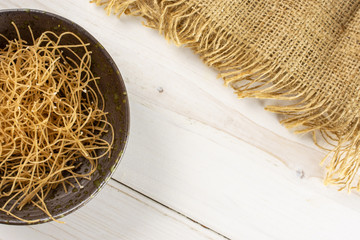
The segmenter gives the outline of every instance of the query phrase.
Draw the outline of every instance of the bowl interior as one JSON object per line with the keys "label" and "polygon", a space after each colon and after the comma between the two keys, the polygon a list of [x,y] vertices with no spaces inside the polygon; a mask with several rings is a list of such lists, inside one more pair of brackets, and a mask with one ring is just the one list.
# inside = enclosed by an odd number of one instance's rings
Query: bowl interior
{"label": "bowl interior", "polygon": [[[28,28],[30,26],[36,39],[44,32],[49,30],[58,34],[69,31],[75,33],[85,42],[90,43],[89,50],[92,51],[92,70],[95,76],[100,77],[99,83],[99,87],[105,99],[105,111],[108,112],[108,120],[114,128],[114,143],[111,158],[105,157],[99,160],[99,165],[96,171],[92,176],[91,180],[81,179],[80,183],[84,186],[81,190],[75,183],[75,188],[68,186],[67,193],[60,186],[52,192],[45,201],[49,211],[55,218],[59,218],[75,210],[83,205],[97,193],[110,177],[118,164],[126,144],[129,127],[129,107],[127,94],[125,86],[119,71],[110,56],[98,41],[93,38],[87,31],[71,21],[50,13],[34,10],[21,9],[0,11],[0,33],[10,39],[16,38],[16,32],[11,22],[16,24],[20,32],[22,39],[31,42],[31,35]],[[14,209],[13,213],[21,218],[29,220],[35,220],[39,219],[43,222],[50,221],[49,217],[39,209],[29,204],[20,211]],[[0,223],[17,224],[26,224],[1,211],[0,212]],[[84,173],[89,166],[84,165],[78,169],[78,173]],[[0,47],[4,47],[6,43],[4,39],[0,38]],[[3,197],[0,201],[0,207],[7,200]],[[66,44],[71,44],[72,39],[66,40],[62,42]],[[108,139],[112,136],[108,133],[103,138]]]}

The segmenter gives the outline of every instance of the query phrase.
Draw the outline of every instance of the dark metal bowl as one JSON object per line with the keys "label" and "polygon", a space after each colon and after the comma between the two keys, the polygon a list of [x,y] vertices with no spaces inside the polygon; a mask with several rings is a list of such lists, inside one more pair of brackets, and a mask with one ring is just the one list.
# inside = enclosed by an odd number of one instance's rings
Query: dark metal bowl
{"label": "dark metal bowl", "polygon": [[[85,42],[90,43],[89,50],[92,51],[92,70],[95,76],[100,76],[99,87],[105,99],[105,111],[108,112],[108,121],[114,126],[114,147],[110,158],[106,157],[99,160],[99,167],[92,176],[91,180],[82,179],[80,183],[84,186],[81,190],[75,183],[75,189],[69,186],[67,194],[61,186],[53,191],[51,193],[45,201],[48,208],[53,217],[57,219],[74,211],[87,203],[90,199],[94,197],[110,178],[118,164],[125,148],[129,130],[129,107],[126,89],[122,78],[116,65],[110,56],[100,43],[83,28],[69,20],[53,14],[42,11],[25,9],[17,9],[13,10],[6,10],[0,11],[0,33],[11,39],[16,38],[16,32],[11,22],[15,23],[19,29],[22,39],[31,42],[31,36],[27,26],[30,26],[34,34],[35,38],[40,36],[43,32],[49,30],[59,34],[63,32],[70,31],[76,34]],[[14,214],[26,220],[40,220],[39,223],[47,222],[51,220],[43,211],[29,204],[21,210],[13,210]],[[25,223],[0,211],[0,223],[12,224],[16,224],[20,225]],[[78,169],[78,173],[84,173],[89,166],[84,165]],[[6,40],[0,39],[0,47],[4,46]],[[7,200],[3,197],[0,201],[0,207]],[[110,133],[104,136],[104,139],[110,139]],[[72,39],[68,41],[64,44],[71,44]]]}

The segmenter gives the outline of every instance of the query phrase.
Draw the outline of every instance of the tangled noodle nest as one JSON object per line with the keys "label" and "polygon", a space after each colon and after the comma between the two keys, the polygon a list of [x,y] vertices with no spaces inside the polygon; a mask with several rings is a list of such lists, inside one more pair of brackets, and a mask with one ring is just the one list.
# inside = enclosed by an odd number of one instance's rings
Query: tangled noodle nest
{"label": "tangled noodle nest", "polygon": [[[7,42],[6,47],[0,50],[0,198],[8,199],[0,208],[0,210],[20,220],[31,223],[39,220],[24,220],[11,213],[14,208],[22,209],[26,204],[33,204],[47,214],[51,219],[55,220],[51,215],[45,203],[46,198],[52,190],[60,186],[67,190],[68,185],[73,185],[69,180],[73,179],[81,187],[78,179],[83,178],[90,179],[91,174],[96,170],[98,159],[110,153],[114,135],[112,126],[107,120],[104,110],[104,99],[97,85],[97,79],[90,70],[91,62],[91,53],[86,47],[90,44],[84,43],[75,33],[67,32],[58,35],[48,30],[35,39],[29,27],[32,38],[32,44],[22,40],[16,25],[13,23],[18,35],[17,39],[11,40],[0,34]],[[82,164],[89,165],[89,171],[80,175],[76,170]],[[63,37],[76,39],[77,44],[67,45],[62,43]],[[101,138],[108,128],[112,132],[112,136],[109,142]],[[84,54],[78,54],[79,50]]]}

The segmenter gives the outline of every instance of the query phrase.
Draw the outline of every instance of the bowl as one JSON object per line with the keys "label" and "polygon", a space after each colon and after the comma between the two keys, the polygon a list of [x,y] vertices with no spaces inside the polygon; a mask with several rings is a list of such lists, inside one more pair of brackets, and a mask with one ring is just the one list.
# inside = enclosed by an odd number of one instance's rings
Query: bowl
{"label": "bowl", "polygon": [[[91,175],[91,180],[81,179],[80,183],[84,187],[80,189],[74,182],[75,187],[68,186],[67,194],[61,186],[51,191],[45,202],[49,211],[54,218],[58,219],[78,209],[83,206],[98,193],[110,178],[118,165],[125,149],[129,131],[129,106],[126,88],[120,73],[116,65],[108,53],[98,41],[88,32],[83,28],[71,21],[55,14],[37,10],[25,9],[15,9],[13,10],[0,10],[0,33],[10,39],[16,38],[16,32],[11,22],[16,24],[20,32],[22,39],[31,42],[31,37],[28,26],[32,29],[35,38],[39,37],[43,32],[49,30],[59,34],[70,31],[76,34],[85,42],[90,43],[89,50],[92,51],[92,62],[91,69],[95,76],[100,77],[99,88],[103,95],[105,100],[105,111],[108,112],[108,121],[114,126],[114,143],[112,153],[109,159],[107,156],[100,159],[97,170]],[[29,204],[28,204],[21,210],[14,210],[12,213],[26,220],[39,220],[38,224],[51,221],[51,218],[39,209]],[[0,211],[0,223],[21,225],[26,223],[15,218]],[[77,169],[77,173],[84,173],[88,167],[86,164]],[[104,139],[111,139],[111,133],[108,133],[103,136]],[[0,206],[2,206],[6,200],[5,198],[0,198]],[[1,37],[0,42],[2,48],[6,42]]]}

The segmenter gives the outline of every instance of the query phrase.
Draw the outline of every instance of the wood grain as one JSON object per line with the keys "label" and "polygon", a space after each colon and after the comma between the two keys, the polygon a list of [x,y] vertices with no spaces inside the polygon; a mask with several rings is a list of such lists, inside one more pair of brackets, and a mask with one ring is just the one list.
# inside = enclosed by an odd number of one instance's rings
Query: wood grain
{"label": "wood grain", "polygon": [[[238,100],[231,89],[223,87],[221,80],[216,80],[216,72],[206,67],[189,49],[176,47],[167,43],[156,31],[141,26],[141,19],[126,16],[119,19],[114,16],[106,17],[103,10],[85,1],[73,1],[7,0],[0,3],[1,8],[27,7],[43,9],[62,15],[81,25],[97,38],[110,53],[119,67],[129,91],[131,110],[131,133],[127,151],[120,166],[114,175],[115,179],[168,207],[221,234],[232,239],[357,239],[356,223],[360,221],[360,199],[357,193],[349,195],[344,192],[337,192],[335,187],[326,187],[321,183],[325,172],[318,164],[325,153],[316,148],[308,135],[296,136],[278,123],[279,117],[263,110],[264,106],[272,102],[253,99]],[[145,239],[156,235],[160,239],[174,239],[168,230],[157,232],[153,229]],[[126,228],[126,221],[114,216],[105,220],[118,228]],[[72,228],[60,230],[71,234],[84,227],[75,220]],[[110,236],[121,236],[120,232],[113,233],[102,225],[103,221],[99,219],[97,231],[110,231]],[[171,221],[165,218],[162,227],[171,229]],[[198,239],[197,235],[188,234],[184,239]],[[110,196],[118,201],[122,196],[115,193]],[[140,218],[133,217],[129,221],[142,223]],[[131,235],[132,239],[143,239],[143,235]],[[44,228],[43,233],[48,234],[52,231]],[[118,205],[113,204],[114,211],[118,211]],[[139,206],[133,206],[134,212]]]}

